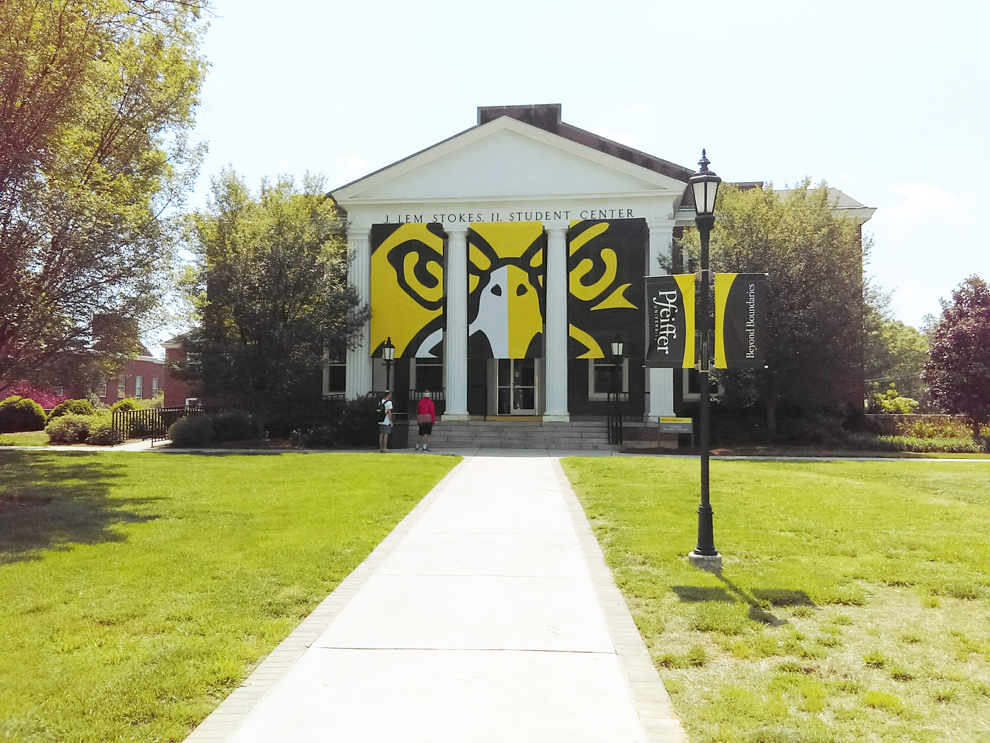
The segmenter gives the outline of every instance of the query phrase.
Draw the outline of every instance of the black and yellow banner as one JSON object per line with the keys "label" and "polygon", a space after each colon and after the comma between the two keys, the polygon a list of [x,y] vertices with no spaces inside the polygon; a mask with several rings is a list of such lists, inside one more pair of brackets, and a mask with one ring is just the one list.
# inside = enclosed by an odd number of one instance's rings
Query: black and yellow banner
{"label": "black and yellow banner", "polygon": [[468,233],[468,357],[473,358],[528,359],[543,357],[543,333],[545,309],[545,264],[546,240],[542,222],[474,223]]}
{"label": "black and yellow banner", "polygon": [[371,232],[371,251],[370,300],[372,316],[370,326],[372,356],[379,356],[387,338],[391,338],[395,348],[395,357],[442,358],[444,316],[444,232],[441,224],[375,224]]}
{"label": "black and yellow banner", "polygon": [[695,361],[695,274],[671,275],[646,278],[646,305],[647,343],[645,361],[646,367],[663,368],[694,368]]}
{"label": "black and yellow banner", "polygon": [[714,280],[715,308],[715,368],[763,368],[765,361],[765,294],[766,276],[762,274],[747,274],[717,273]]}
{"label": "black and yellow banner", "polygon": [[648,240],[648,229],[645,219],[620,219],[607,221],[587,220],[572,222],[568,234],[568,358],[604,358],[618,328],[629,337],[642,337],[643,300],[641,278],[646,271],[646,256]]}

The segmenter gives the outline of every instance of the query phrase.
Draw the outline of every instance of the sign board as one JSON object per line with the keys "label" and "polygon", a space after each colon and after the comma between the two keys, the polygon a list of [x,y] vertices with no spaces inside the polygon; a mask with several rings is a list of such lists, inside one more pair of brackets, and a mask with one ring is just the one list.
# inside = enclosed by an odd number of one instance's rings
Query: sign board
{"label": "sign board", "polygon": [[693,368],[695,364],[695,328],[694,309],[695,275],[690,274],[646,277],[646,320],[647,330],[645,366],[655,368]]}
{"label": "sign board", "polygon": [[715,368],[723,369],[736,368],[761,368],[765,366],[766,352],[765,343],[766,307],[765,296],[766,274],[748,274],[716,273],[714,281],[715,307],[715,343],[714,354]]}
{"label": "sign board", "polygon": [[693,418],[661,417],[658,421],[659,432],[669,434],[692,434],[694,429],[693,426]]}

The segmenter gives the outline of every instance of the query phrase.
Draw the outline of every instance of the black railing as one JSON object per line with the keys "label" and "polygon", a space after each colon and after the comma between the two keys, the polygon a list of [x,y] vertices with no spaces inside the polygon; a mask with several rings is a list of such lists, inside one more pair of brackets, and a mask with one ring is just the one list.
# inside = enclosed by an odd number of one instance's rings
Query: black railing
{"label": "black railing", "polygon": [[608,443],[611,445],[619,445],[623,444],[624,434],[623,422],[629,399],[629,392],[610,392],[608,396],[607,418],[608,434]]}
{"label": "black railing", "polygon": [[112,414],[112,423],[115,439],[122,441],[133,438],[150,439],[153,446],[156,441],[167,439],[169,430],[174,423],[187,416],[242,410],[252,415],[262,414],[266,417],[285,416],[301,422],[316,422],[338,417],[345,403],[345,394],[320,396],[289,397],[263,401],[254,401],[247,405],[232,404],[212,407],[179,407],[118,411]]}

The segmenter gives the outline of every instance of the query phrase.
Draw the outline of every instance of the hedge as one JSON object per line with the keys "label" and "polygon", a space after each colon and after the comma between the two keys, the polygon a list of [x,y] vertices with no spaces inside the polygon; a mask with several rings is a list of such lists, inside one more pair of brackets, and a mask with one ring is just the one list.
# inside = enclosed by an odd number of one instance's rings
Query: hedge
{"label": "hedge", "polygon": [[7,433],[44,430],[46,423],[46,417],[42,406],[33,400],[14,395],[0,402],[0,433]]}

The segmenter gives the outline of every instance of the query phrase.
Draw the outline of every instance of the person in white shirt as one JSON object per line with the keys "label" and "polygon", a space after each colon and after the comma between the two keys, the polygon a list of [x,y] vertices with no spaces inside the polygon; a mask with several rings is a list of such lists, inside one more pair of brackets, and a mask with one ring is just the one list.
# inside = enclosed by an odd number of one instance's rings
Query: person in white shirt
{"label": "person in white shirt", "polygon": [[381,403],[380,407],[384,409],[383,419],[379,422],[379,439],[380,451],[383,453],[387,452],[388,438],[392,428],[392,412],[393,404],[391,400],[391,391],[387,390]]}

